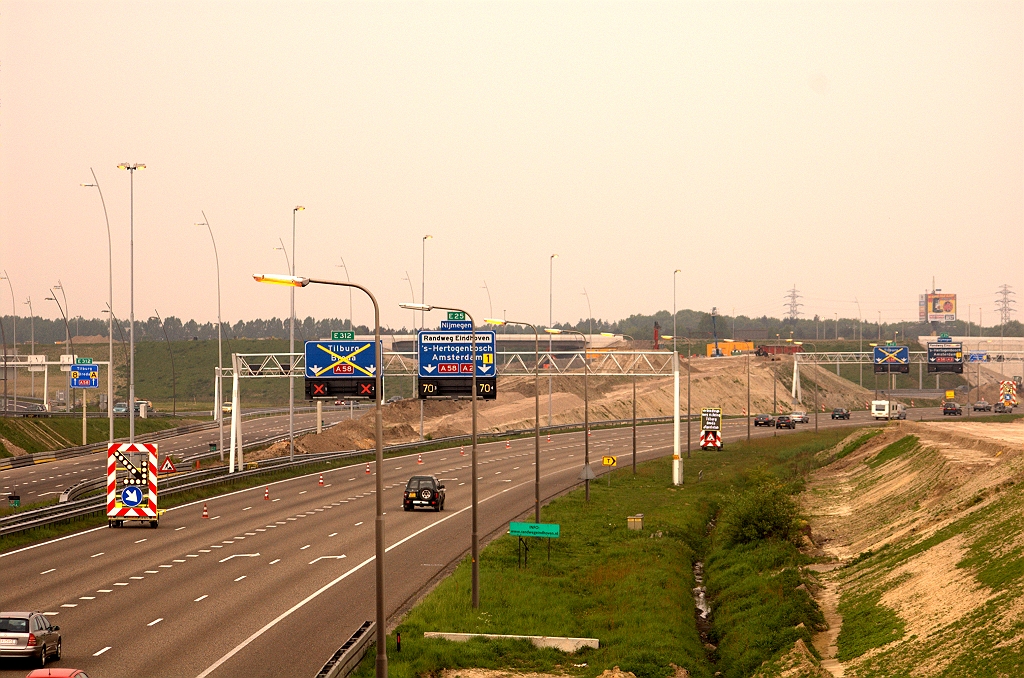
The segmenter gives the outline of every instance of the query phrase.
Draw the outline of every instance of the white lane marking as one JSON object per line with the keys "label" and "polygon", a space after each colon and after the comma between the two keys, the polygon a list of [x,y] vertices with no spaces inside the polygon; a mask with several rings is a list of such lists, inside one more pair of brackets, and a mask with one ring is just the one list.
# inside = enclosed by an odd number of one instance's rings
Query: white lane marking
{"label": "white lane marking", "polygon": [[276,559],[272,561],[268,564],[270,565],[277,564],[275,563],[280,562],[280,559]]}
{"label": "white lane marking", "polygon": [[99,552],[89,557],[93,558],[98,557],[104,555],[104,552]]}
{"label": "white lane marking", "polygon": [[93,654],[94,657],[98,657],[106,652],[112,648],[108,646],[101,649]]}
{"label": "white lane marking", "polygon": [[201,596],[195,599],[194,598],[194,602],[199,602],[207,598],[209,594],[205,594]]}
{"label": "white lane marking", "polygon": [[129,578],[133,580],[141,580],[145,578],[141,576],[133,576]]}
{"label": "white lane marking", "polygon": [[40,575],[43,575],[56,571],[56,568],[52,568],[50,569],[49,569],[40,573]]}
{"label": "white lane marking", "polygon": [[147,539],[145,538],[141,538],[143,539],[137,540],[133,543],[137,544],[140,543],[147,541]]}
{"label": "white lane marking", "polygon": [[234,554],[218,561],[222,563],[237,557],[257,557],[261,554],[257,553],[252,554]]}
{"label": "white lane marking", "polygon": [[207,553],[211,552],[210,549],[200,549],[199,552],[202,553]]}
{"label": "white lane marking", "polygon": [[61,607],[64,608],[72,608],[77,607],[77,604],[62,604]]}
{"label": "white lane marking", "polygon": [[245,535],[248,536],[255,536],[257,535],[253,532],[246,532]]}
{"label": "white lane marking", "polygon": [[124,582],[125,583],[119,582],[115,582],[114,585],[119,586],[128,586],[129,584],[130,583]]}
{"label": "white lane marking", "polygon": [[363,521],[362,521],[355,523],[355,526],[359,526],[363,524]]}
{"label": "white lane marking", "polygon": [[147,626],[151,627],[163,621],[163,618],[158,618],[147,624]]}
{"label": "white lane marking", "polygon": [[104,590],[97,590],[98,593],[109,593],[113,591],[111,590],[108,589]]}
{"label": "white lane marking", "polygon": [[299,496],[300,495],[307,493],[309,491],[303,491],[299,492]]}
{"label": "white lane marking", "polygon": [[338,556],[325,556],[319,557],[309,562],[309,565],[312,565],[321,560],[328,559],[343,559],[347,556],[343,554]]}
{"label": "white lane marking", "polygon": [[309,548],[310,548],[311,545],[306,545],[302,547],[300,547],[300,550],[305,550]]}
{"label": "white lane marking", "polygon": [[242,509],[242,511],[246,511],[251,509],[253,507],[249,506]]}
{"label": "white lane marking", "polygon": [[83,596],[79,598],[81,599],[79,600],[93,600],[96,598],[92,596]]}
{"label": "white lane marking", "polygon": [[223,548],[223,546],[221,545],[211,545],[211,548]]}
{"label": "white lane marking", "polygon": [[461,482],[460,481],[459,486],[465,485],[465,482]]}
{"label": "white lane marking", "polygon": [[241,576],[233,580],[236,582],[238,582],[246,578],[246,575],[241,575]]}
{"label": "white lane marking", "polygon": [[265,532],[266,530],[266,528],[256,528],[256,531],[259,532]]}
{"label": "white lane marking", "polygon": [[280,501],[280,498],[276,498],[272,500],[272,504],[274,502]]}
{"label": "white lane marking", "polygon": [[217,515],[219,516],[214,516],[214,517],[210,519],[212,520],[218,519],[222,516]]}
{"label": "white lane marking", "polygon": [[46,616],[54,616],[59,615],[59,612],[55,611],[50,611],[42,613]]}
{"label": "white lane marking", "polygon": [[199,557],[198,554],[188,554],[187,553],[186,558],[197,558]]}
{"label": "white lane marking", "polygon": [[174,566],[172,565],[167,564],[163,564],[158,566],[161,568],[171,568]]}
{"label": "white lane marking", "polygon": [[[175,528],[174,532],[175,531],[179,531],[185,529],[186,529],[187,526],[183,526],[178,528]],[[218,516],[217,516],[218,518],[220,517]]]}
{"label": "white lane marking", "polygon": [[187,562],[183,559],[175,559],[171,562],[178,563],[182,563]]}
{"label": "white lane marking", "polygon": [[335,533],[331,533],[328,537],[333,537],[337,535],[338,534],[336,531]]}

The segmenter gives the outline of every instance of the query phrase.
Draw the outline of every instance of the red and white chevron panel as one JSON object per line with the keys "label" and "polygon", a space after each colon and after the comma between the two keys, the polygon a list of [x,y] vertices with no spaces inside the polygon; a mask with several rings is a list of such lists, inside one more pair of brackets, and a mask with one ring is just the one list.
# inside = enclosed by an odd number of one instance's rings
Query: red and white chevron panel
{"label": "red and white chevron panel", "polygon": [[721,450],[723,446],[722,443],[721,431],[702,431],[700,435],[700,449],[706,449]]}
{"label": "red and white chevron panel", "polygon": [[[135,444],[121,443],[108,444],[107,471],[107,512],[108,518],[157,518],[158,472],[158,446],[154,444],[137,443]],[[147,455],[146,464],[146,472],[148,488],[148,501],[136,507],[125,506],[121,503],[116,478],[117,465],[116,452],[123,455],[136,454]]]}

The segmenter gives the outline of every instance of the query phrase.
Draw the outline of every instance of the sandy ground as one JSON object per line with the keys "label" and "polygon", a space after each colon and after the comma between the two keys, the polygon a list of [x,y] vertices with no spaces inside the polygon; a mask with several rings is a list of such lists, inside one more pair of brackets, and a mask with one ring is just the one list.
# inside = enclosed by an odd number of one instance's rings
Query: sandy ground
{"label": "sandy ground", "polygon": [[[927,537],[954,521],[986,505],[997,495],[991,490],[1020,476],[1024,459],[1020,452],[1024,443],[1024,423],[987,424],[959,421],[930,423],[900,422],[848,457],[815,472],[802,498],[820,554],[833,558],[839,565],[864,552],[907,537]],[[949,626],[993,599],[993,592],[955,566],[964,556],[968,535],[950,538],[917,554],[883,576],[885,582],[895,583],[883,595],[880,603],[895,611],[906,624],[906,637],[924,637]],[[822,665],[837,677],[850,668],[834,661],[834,642],[842,622],[835,610],[841,587],[854,584],[823,572],[824,589],[817,596],[831,628],[815,638],[815,645],[826,660]],[[887,445],[908,434],[918,435],[922,449],[872,469],[864,463]],[[935,656],[933,666],[920,668],[922,676],[940,671],[946,660]],[[1023,536],[1004,547],[1010,550],[1024,544]],[[1024,615],[1024,604],[1012,608]]]}

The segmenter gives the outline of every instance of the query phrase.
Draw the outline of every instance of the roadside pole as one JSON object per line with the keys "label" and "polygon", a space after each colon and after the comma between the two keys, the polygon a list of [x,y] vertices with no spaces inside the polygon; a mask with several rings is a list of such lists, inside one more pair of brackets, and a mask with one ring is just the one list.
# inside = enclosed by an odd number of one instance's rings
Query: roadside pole
{"label": "roadside pole", "polygon": [[674,485],[681,485],[683,481],[683,473],[682,462],[680,452],[680,390],[679,359],[678,352],[674,351],[672,360],[673,368],[673,392],[674,396],[673,419],[673,452],[672,481]]}

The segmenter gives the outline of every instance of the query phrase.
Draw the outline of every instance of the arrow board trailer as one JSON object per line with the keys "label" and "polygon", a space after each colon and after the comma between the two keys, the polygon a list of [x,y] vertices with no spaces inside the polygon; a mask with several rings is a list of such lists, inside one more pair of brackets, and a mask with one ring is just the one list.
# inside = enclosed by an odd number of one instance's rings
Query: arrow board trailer
{"label": "arrow board trailer", "polygon": [[722,412],[721,408],[703,408],[701,411],[701,427],[702,431],[721,431],[722,416]]}
{"label": "arrow board trailer", "polygon": [[[113,443],[108,446],[107,455],[107,511],[109,527],[122,527],[126,521],[140,522],[156,529],[161,512],[157,506],[158,484],[158,449],[156,444],[141,444]],[[122,473],[121,481],[117,482],[119,466]],[[132,461],[133,455],[138,455],[139,462]]]}
{"label": "arrow board trailer", "polygon": [[909,347],[905,346],[876,346],[873,353],[874,373],[901,373],[908,374],[910,371],[910,362]]}
{"label": "arrow board trailer", "polygon": [[[472,397],[473,393],[473,335],[469,322],[457,323],[450,321],[442,325],[457,325],[456,329],[420,330],[418,337],[418,363],[417,396],[422,399]],[[495,332],[491,331],[475,332],[477,397],[488,400],[496,398]]]}
{"label": "arrow board trailer", "polygon": [[[359,341],[353,340],[337,341],[320,340],[305,342],[305,398],[309,400],[317,399],[346,398],[376,399],[376,388],[377,352],[372,341]],[[347,333],[334,333],[342,336]]]}

